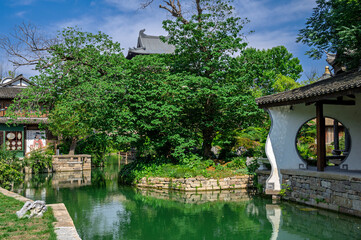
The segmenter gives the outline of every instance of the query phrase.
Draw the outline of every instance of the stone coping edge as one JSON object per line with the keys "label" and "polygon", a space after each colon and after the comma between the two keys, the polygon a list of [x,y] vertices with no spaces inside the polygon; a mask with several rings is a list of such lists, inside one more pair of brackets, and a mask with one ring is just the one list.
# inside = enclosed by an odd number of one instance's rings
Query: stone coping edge
{"label": "stone coping edge", "polygon": [[255,172],[259,174],[269,175],[271,172],[271,170],[256,170]]}
{"label": "stone coping edge", "polygon": [[[53,209],[53,213],[56,220],[58,221],[54,223],[54,229],[58,240],[81,240],[77,232],[72,219],[69,214],[64,203],[60,203],[56,204],[47,204],[47,207],[51,207]],[[18,200],[22,202],[26,202],[28,201],[35,202],[32,200],[27,198],[20,195],[16,193],[12,192],[0,187],[0,193],[4,194],[6,196],[11,197]]]}
{"label": "stone coping edge", "polygon": [[361,175],[360,173],[346,172],[320,172],[307,170],[287,169],[280,169],[281,173],[287,175],[291,175],[304,176],[321,178],[328,179],[336,180],[355,181],[361,181]]}

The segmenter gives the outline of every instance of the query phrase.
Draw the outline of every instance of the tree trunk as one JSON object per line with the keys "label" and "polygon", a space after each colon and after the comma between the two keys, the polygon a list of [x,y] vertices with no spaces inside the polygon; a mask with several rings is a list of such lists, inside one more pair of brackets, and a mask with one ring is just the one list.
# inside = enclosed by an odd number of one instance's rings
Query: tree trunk
{"label": "tree trunk", "polygon": [[69,155],[75,155],[75,149],[77,145],[77,141],[79,141],[75,138],[73,138],[72,141],[70,148]]}
{"label": "tree trunk", "polygon": [[212,146],[212,144],[214,137],[214,131],[213,127],[209,128],[208,128],[202,131],[203,135],[203,156],[209,158],[211,158],[213,155],[211,150]]}

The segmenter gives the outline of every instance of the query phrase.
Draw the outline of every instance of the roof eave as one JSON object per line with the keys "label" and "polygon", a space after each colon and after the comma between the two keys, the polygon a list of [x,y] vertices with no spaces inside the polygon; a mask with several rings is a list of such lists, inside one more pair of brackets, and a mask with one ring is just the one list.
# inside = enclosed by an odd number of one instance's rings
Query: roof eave
{"label": "roof eave", "polygon": [[284,106],[291,105],[306,103],[310,103],[328,99],[329,98],[335,98],[354,94],[361,93],[361,87],[356,87],[358,88],[346,89],[344,90],[331,93],[313,96],[312,96],[305,98],[291,100],[281,101],[276,101],[266,102],[264,103],[256,100],[258,107],[265,109],[272,107]]}

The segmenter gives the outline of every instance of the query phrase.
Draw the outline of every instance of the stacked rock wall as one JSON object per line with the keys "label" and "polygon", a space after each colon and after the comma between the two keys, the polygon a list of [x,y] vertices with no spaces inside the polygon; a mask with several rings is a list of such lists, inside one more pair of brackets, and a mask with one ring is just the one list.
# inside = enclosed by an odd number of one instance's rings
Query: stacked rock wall
{"label": "stacked rock wall", "polygon": [[257,176],[257,183],[259,184],[264,188],[262,189],[266,189],[266,182],[270,175],[271,171],[269,170],[256,170]]}
{"label": "stacked rock wall", "polygon": [[168,189],[184,191],[209,191],[216,190],[235,189],[239,189],[248,188],[253,186],[253,176],[245,175],[240,176],[235,176],[226,178],[218,179],[208,179],[203,177],[187,178],[161,178],[157,177],[151,178],[142,178],[137,185],[138,187],[145,188]]}
{"label": "stacked rock wall", "polygon": [[297,170],[281,170],[282,176],[282,186],[284,193],[284,198],[289,200],[340,212],[354,215],[361,216],[361,174],[345,173],[320,172]]}
{"label": "stacked rock wall", "polygon": [[74,171],[91,170],[91,155],[53,155],[52,158],[52,163],[53,171],[58,172]]}

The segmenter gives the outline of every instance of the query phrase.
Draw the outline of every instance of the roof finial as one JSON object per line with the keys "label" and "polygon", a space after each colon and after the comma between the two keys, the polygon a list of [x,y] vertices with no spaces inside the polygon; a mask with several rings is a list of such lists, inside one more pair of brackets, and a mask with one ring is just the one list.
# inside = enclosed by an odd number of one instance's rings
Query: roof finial
{"label": "roof finial", "polygon": [[331,77],[332,75],[330,71],[328,66],[325,67],[325,72],[324,73],[318,80],[318,81],[323,80],[324,80]]}
{"label": "roof finial", "polygon": [[328,66],[326,66],[325,69],[325,73],[323,74],[331,75],[331,73]]}

